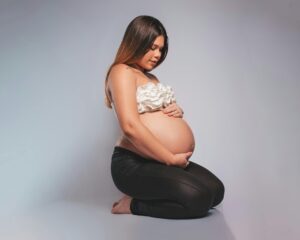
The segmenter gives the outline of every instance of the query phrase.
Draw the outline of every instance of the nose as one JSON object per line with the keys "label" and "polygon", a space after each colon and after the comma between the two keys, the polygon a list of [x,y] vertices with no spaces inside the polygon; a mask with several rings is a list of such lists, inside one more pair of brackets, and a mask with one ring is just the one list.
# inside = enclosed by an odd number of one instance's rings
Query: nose
{"label": "nose", "polygon": [[154,55],[157,60],[159,60],[161,56],[161,50],[158,49],[155,51],[155,55]]}

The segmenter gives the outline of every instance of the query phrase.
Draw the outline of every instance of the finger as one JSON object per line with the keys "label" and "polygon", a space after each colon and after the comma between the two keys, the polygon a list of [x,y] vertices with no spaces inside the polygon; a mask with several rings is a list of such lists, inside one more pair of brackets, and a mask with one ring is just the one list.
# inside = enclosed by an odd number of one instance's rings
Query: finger
{"label": "finger", "polygon": [[178,108],[176,104],[172,103],[168,105],[164,108],[168,110],[171,109],[177,109]]}
{"label": "finger", "polygon": [[169,109],[169,112],[179,112],[177,108],[171,108],[173,109]]}
{"label": "finger", "polygon": [[169,104],[165,107],[168,108],[172,108],[177,106],[172,103]]}
{"label": "finger", "polygon": [[170,109],[169,108],[165,108],[164,110],[163,108],[163,113],[167,113],[166,114],[170,112]]}
{"label": "finger", "polygon": [[174,112],[172,112],[167,114],[169,115],[167,116],[172,117],[176,117],[176,113]]}
{"label": "finger", "polygon": [[180,113],[177,109],[169,113],[168,114],[172,116],[177,116],[177,117],[181,115],[181,111]]}
{"label": "finger", "polygon": [[183,116],[179,113],[175,113],[174,115],[173,113],[173,117],[181,118]]}
{"label": "finger", "polygon": [[193,152],[189,152],[185,155],[188,157],[190,157],[191,156]]}
{"label": "finger", "polygon": [[172,112],[176,110],[176,108],[172,107],[168,107],[163,110],[165,112],[163,113],[168,113]]}
{"label": "finger", "polygon": [[177,112],[176,115],[176,117],[178,117],[182,118],[183,116],[184,115],[180,112]]}

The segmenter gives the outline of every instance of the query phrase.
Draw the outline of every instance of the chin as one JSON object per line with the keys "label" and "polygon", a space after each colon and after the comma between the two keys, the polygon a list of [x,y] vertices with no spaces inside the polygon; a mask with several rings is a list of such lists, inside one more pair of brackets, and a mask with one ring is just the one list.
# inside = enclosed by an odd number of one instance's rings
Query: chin
{"label": "chin", "polygon": [[157,65],[153,66],[151,66],[144,68],[148,71],[149,71],[153,70],[156,66]]}
{"label": "chin", "polygon": [[146,71],[150,71],[153,70],[153,67],[144,67],[145,72]]}

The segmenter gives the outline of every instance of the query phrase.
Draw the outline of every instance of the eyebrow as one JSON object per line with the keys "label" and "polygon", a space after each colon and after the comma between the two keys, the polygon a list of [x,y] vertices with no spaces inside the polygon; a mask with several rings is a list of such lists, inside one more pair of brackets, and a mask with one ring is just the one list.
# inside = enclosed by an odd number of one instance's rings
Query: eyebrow
{"label": "eyebrow", "polygon": [[[155,44],[153,44],[154,46],[159,47],[159,45]],[[160,47],[163,48],[164,48],[164,46]]]}

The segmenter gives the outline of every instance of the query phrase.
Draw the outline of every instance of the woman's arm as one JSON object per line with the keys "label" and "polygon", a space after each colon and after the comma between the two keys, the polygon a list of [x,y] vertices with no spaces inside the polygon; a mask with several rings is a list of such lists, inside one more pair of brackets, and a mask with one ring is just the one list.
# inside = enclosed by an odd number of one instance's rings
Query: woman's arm
{"label": "woman's arm", "polygon": [[154,135],[150,132],[148,128],[144,126],[140,120],[138,110],[137,112],[136,91],[136,81],[135,76],[131,69],[127,65],[123,64],[118,64],[112,68],[109,76],[108,83],[109,90],[110,90],[116,113],[120,126],[125,135],[132,144],[141,152],[155,160],[165,163],[167,165],[173,164],[174,160],[174,154],[164,147]]}
{"label": "woman's arm", "polygon": [[167,165],[172,165],[174,161],[173,160],[174,157],[172,153],[162,145],[156,137],[139,121],[138,121],[131,124],[129,124],[127,129],[124,129],[124,133],[128,140],[141,152],[154,159]]}

